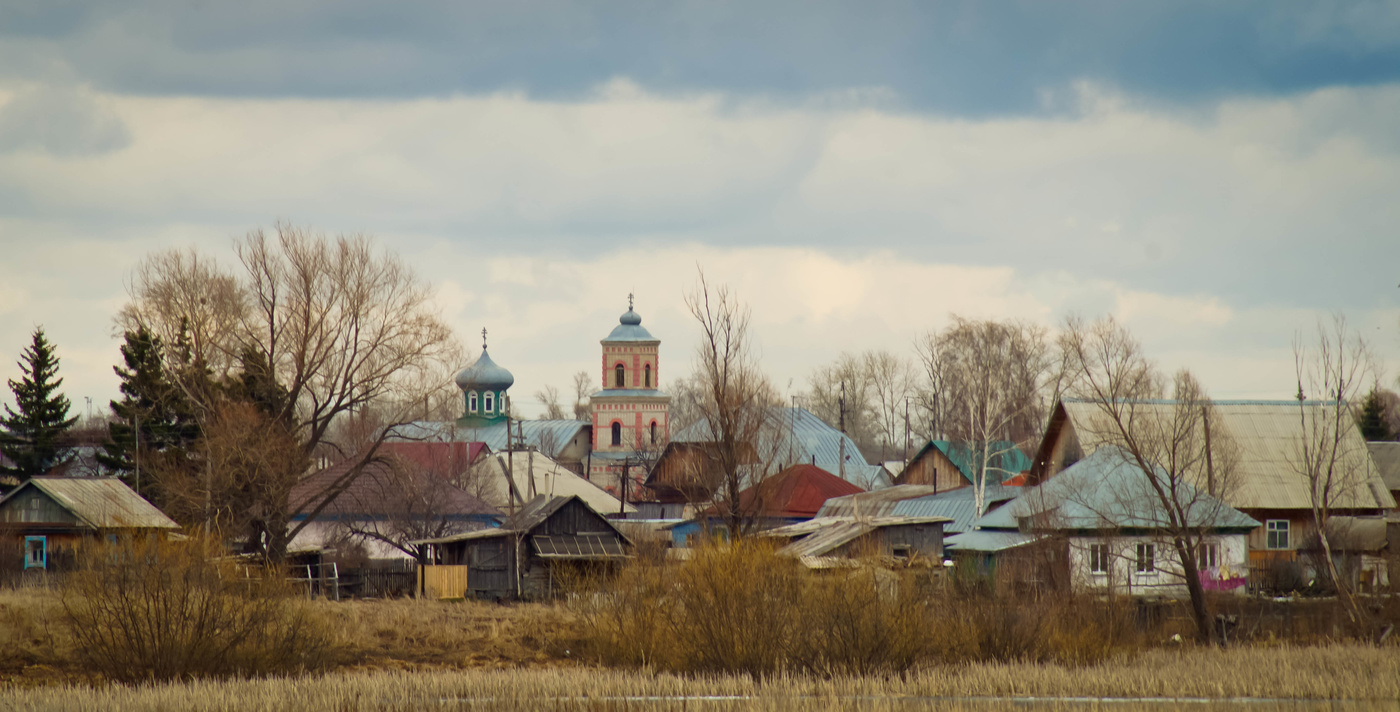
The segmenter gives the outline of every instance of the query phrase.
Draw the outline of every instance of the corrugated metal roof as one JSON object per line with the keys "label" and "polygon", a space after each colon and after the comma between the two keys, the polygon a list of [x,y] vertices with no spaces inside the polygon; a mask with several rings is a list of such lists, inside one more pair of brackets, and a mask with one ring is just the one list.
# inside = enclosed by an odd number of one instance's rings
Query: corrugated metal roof
{"label": "corrugated metal roof", "polygon": [[[577,496],[591,508],[605,515],[621,513],[633,513],[637,510],[631,504],[623,505],[620,500],[589,481],[540,453],[514,452],[510,459],[513,480],[519,496],[526,500],[530,499],[532,490],[535,495],[554,495],[558,497]],[[505,483],[505,472],[503,464],[506,460],[506,453],[500,452],[484,461],[480,475],[494,481]],[[509,493],[501,492],[505,487],[496,488],[495,495],[506,498]],[[509,502],[496,502],[496,507],[507,507]],[[532,470],[534,485],[530,484]]]}
{"label": "corrugated metal roof", "polygon": [[1029,534],[1016,531],[974,530],[949,536],[945,540],[945,548],[957,551],[990,552],[998,552],[1024,545],[1040,539],[1041,535]]}
{"label": "corrugated metal roof", "polygon": [[916,460],[924,456],[929,449],[937,449],[955,466],[968,482],[975,482],[976,469],[983,458],[982,452],[991,453],[987,456],[989,473],[988,482],[1004,482],[1032,468],[1032,461],[1015,443],[1008,441],[994,441],[986,444],[964,441],[957,442],[940,440],[932,440],[913,458]]}
{"label": "corrugated metal roof", "polygon": [[[842,475],[841,442],[845,441],[845,480],[863,489],[870,490],[888,487],[891,483],[891,476],[882,466],[868,464],[853,440],[803,408],[782,407],[772,409],[769,420],[771,426],[763,430],[757,448],[764,460],[775,459],[780,467],[800,463],[812,464],[828,472]],[[702,420],[674,435],[672,441],[684,443],[703,443],[713,440],[708,422]]]}
{"label": "corrugated metal roof", "polygon": [[[506,424],[501,422],[481,427],[462,426],[452,422],[419,421],[398,427],[396,437],[390,437],[390,441],[483,442],[495,452],[504,452],[507,448]],[[572,420],[516,420],[511,422],[512,433],[518,435],[518,429],[523,429],[524,442],[546,452],[553,448],[560,448],[571,442],[581,429],[589,425],[586,421]]]}
{"label": "corrugated metal roof", "polygon": [[[956,533],[970,530],[979,516],[976,506],[975,489],[970,486],[939,493],[895,502],[891,510],[893,515],[914,516],[933,516],[946,517],[952,520],[945,528],[945,532]],[[985,487],[984,508],[989,511],[1006,502],[1014,499],[1021,494],[1021,488],[996,485]]]}
{"label": "corrugated metal roof", "polygon": [[32,486],[46,494],[77,517],[84,525],[97,529],[126,528],[155,529],[178,529],[179,525],[116,478],[96,477],[34,477],[7,495],[1,502],[8,500],[24,490],[26,486]]}
{"label": "corrugated metal roof", "polygon": [[[1214,401],[1213,406],[1212,431],[1228,434],[1239,450],[1235,488],[1225,498],[1234,507],[1245,509],[1302,509],[1311,507],[1310,485],[1297,466],[1305,437],[1305,428],[1335,405],[1312,401]],[[1338,493],[1332,506],[1337,509],[1390,509],[1395,507],[1395,500],[1386,488],[1359,432],[1354,429],[1346,434],[1341,450],[1341,468],[1356,473],[1355,484]],[[1065,399],[1062,403],[1086,454],[1094,451],[1099,445],[1112,442],[1112,426],[1093,402]],[[1170,420],[1175,401],[1134,401],[1135,417]]]}
{"label": "corrugated metal roof", "polygon": [[886,516],[893,513],[897,502],[938,493],[937,487],[929,485],[897,485],[867,492],[828,499],[818,512],[817,517],[850,516]]}
{"label": "corrugated metal roof", "polygon": [[1392,492],[1400,490],[1400,442],[1367,442],[1367,448],[1382,480]]}
{"label": "corrugated metal roof", "polygon": [[[805,537],[786,546],[779,550],[779,554],[797,557],[820,557],[864,535],[882,527],[925,524],[933,524],[949,521],[943,517],[882,517],[864,518],[859,519],[833,518],[810,520],[810,523],[818,523],[817,528]],[[781,536],[783,527],[769,532],[769,536]]]}
{"label": "corrugated metal roof", "polygon": [[[1025,488],[1021,496],[977,520],[976,526],[985,529],[1018,530],[1022,518],[1037,516],[1036,526],[1060,530],[1140,529],[1159,530],[1169,525],[1168,511],[1154,491],[1148,478],[1120,447],[1101,446],[1092,454],[1038,486]],[[1189,525],[1221,530],[1257,528],[1260,523],[1208,494],[1194,489],[1188,483],[1180,483],[1176,503],[1184,508]],[[1158,468],[1159,483],[1166,481],[1166,475]]]}

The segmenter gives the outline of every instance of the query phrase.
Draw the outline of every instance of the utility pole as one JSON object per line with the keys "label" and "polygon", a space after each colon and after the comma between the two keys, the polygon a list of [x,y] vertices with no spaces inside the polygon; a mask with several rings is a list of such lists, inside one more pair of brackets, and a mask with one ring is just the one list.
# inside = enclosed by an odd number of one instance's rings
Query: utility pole
{"label": "utility pole", "polygon": [[838,400],[839,412],[839,421],[840,431],[842,435],[840,439],[839,446],[838,476],[843,480],[846,480],[845,464],[846,456],[845,401],[845,382],[843,380],[841,384],[840,396]]}
{"label": "utility pole", "polygon": [[135,490],[138,495],[140,494],[140,464],[139,460],[140,444],[140,430],[139,415],[133,414],[135,446],[133,451],[134,467],[135,472],[134,476]]}

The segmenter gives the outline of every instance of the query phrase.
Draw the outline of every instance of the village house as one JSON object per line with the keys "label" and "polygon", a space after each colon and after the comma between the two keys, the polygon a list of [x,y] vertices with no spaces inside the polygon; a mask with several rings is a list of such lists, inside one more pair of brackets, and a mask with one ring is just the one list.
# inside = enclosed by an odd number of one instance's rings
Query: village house
{"label": "village house", "polygon": [[[1077,591],[1184,598],[1186,591],[1183,569],[1173,544],[1170,514],[1154,490],[1150,480],[1126,451],[1108,444],[1039,485],[1026,487],[1019,497],[979,518],[971,531],[949,537],[947,544],[957,560],[984,562],[990,554],[996,568],[1005,568],[1005,560],[1013,550],[1035,551],[1047,566],[1063,570],[1042,572],[1043,581],[1068,585]],[[1197,559],[1200,581],[1207,590],[1244,592],[1247,581],[1247,537],[1260,523],[1188,483],[1177,483],[1176,501],[1185,508],[1185,527],[1201,540],[1191,554]],[[1165,474],[1158,470],[1157,482],[1166,481]]]}
{"label": "village house", "polygon": [[[863,492],[860,488],[822,469],[809,464],[797,464],[740,492],[738,511],[758,530],[769,529],[811,519],[815,516],[828,499]],[[698,517],[678,523],[670,527],[672,546],[676,548],[690,548],[712,534],[727,537],[729,504],[721,502],[708,509]]]}
{"label": "village house", "polygon": [[428,564],[421,567],[421,589],[434,598],[523,599],[531,600],[551,597],[568,577],[614,566],[630,556],[631,543],[609,520],[577,496],[553,497],[543,494],[533,499],[499,528],[417,541],[425,547]]}
{"label": "village house", "polygon": [[[1238,452],[1229,488],[1221,494],[1226,503],[1260,523],[1248,534],[1248,560],[1252,580],[1308,581],[1317,565],[1306,555],[1316,548],[1317,536],[1313,522],[1311,486],[1297,464],[1307,437],[1303,424],[1324,416],[1335,405],[1314,401],[1212,401],[1209,428],[1217,438],[1229,438]],[[1093,402],[1065,399],[1055,406],[1028,478],[1031,483],[1045,482],[1113,440],[1113,429]],[[1358,432],[1353,429],[1344,433],[1338,470],[1341,475],[1329,502],[1334,516],[1375,517],[1395,508],[1395,501]],[[1136,404],[1139,417],[1169,418],[1174,401],[1145,401]]]}
{"label": "village house", "polygon": [[53,571],[71,569],[77,549],[85,542],[101,539],[113,541],[126,537],[163,536],[179,531],[179,525],[117,478],[73,477],[35,477],[25,481],[0,500],[0,547],[6,554],[0,558],[0,572]]}
{"label": "village house", "polygon": [[873,560],[902,564],[920,563],[927,566],[941,566],[944,550],[943,526],[950,520],[944,517],[823,517],[769,530],[762,535],[789,542],[777,553],[799,559],[806,567],[815,569],[847,566],[859,559]]}
{"label": "village house", "polygon": [[1023,480],[1022,475],[1031,469],[1032,461],[1015,443],[1008,441],[996,441],[985,443],[932,440],[919,450],[893,481],[899,485],[926,485],[935,487],[940,492],[971,486],[976,480],[982,461],[986,459],[987,471],[986,483],[990,485],[1017,484]]}
{"label": "village house", "polygon": [[[806,463],[830,473],[863,490],[878,489],[892,485],[892,477],[882,466],[868,464],[852,439],[803,408],[772,408],[767,421],[754,443],[741,443],[745,484],[761,481],[793,465]],[[675,435],[663,451],[646,479],[645,487],[652,492],[655,502],[680,507],[683,518],[693,517],[698,509],[711,505],[722,480],[715,453],[714,437],[707,422],[702,420]]]}

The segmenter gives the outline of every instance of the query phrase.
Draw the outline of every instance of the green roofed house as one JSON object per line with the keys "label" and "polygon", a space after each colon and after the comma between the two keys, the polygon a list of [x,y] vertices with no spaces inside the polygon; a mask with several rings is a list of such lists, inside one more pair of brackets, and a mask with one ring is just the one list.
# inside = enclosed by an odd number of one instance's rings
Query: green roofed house
{"label": "green roofed house", "polygon": [[939,492],[973,485],[985,460],[988,485],[1015,485],[1021,483],[1019,476],[1031,469],[1032,461],[1015,443],[1008,441],[979,442],[934,440],[925,445],[910,461],[896,479],[895,484],[932,486]]}
{"label": "green roofed house", "polygon": [[[1186,591],[1181,565],[1170,536],[1168,512],[1154,492],[1150,480],[1121,447],[1106,445],[1039,485],[1024,488],[1019,497],[975,520],[973,530],[948,537],[945,544],[961,564],[977,564],[984,574],[995,572],[999,580],[1016,577],[1082,590],[1184,598]],[[1248,574],[1248,535],[1260,523],[1215,497],[1179,481],[1176,501],[1182,503],[1188,527],[1199,542],[1194,551],[1204,589],[1244,593]],[[1165,473],[1158,471],[1158,481],[1166,481]],[[1020,566],[1006,571],[1011,560]]]}

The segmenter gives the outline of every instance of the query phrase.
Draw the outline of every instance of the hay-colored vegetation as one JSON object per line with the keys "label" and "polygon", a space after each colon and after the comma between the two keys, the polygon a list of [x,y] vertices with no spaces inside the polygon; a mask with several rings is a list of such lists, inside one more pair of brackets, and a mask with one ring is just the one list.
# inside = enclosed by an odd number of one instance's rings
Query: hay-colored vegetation
{"label": "hay-colored vegetation", "polygon": [[[1005,707],[979,698],[1071,697],[1344,700],[1370,701],[1347,709],[1393,709],[1400,698],[1400,652],[1393,648],[1332,646],[1304,648],[1155,651],[1085,667],[1022,663],[939,666],[905,676],[820,677],[780,676],[761,681],[747,676],[686,677],[646,672],[580,668],[367,673],[284,679],[203,682],[149,686],[61,687],[16,690],[0,693],[0,710],[270,710],[293,709],[375,710],[461,709],[520,710],[722,709],[759,710],[840,709],[880,711],[936,707],[940,709],[997,709]],[[1163,709],[1166,705],[1113,703],[1112,710]],[[700,702],[692,698],[709,695],[745,697],[720,704]],[[1067,702],[1050,708],[1069,708],[1081,703]]]}

